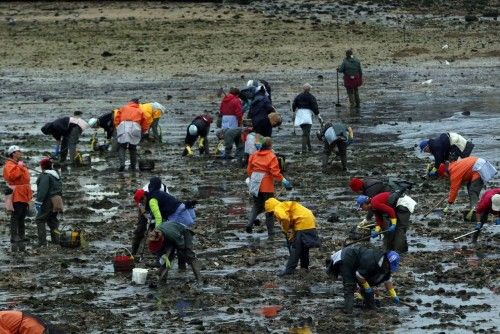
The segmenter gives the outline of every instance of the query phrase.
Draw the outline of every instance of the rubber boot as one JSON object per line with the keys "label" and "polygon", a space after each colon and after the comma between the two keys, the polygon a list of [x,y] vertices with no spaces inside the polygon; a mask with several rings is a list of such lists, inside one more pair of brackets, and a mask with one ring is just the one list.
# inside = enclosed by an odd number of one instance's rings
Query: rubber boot
{"label": "rubber boot", "polygon": [[124,146],[120,145],[118,149],[119,161],[120,164],[119,171],[123,171],[125,168],[125,163],[126,155],[125,157],[126,152],[126,148]]}
{"label": "rubber boot", "polygon": [[190,145],[186,145],[182,155],[185,156],[192,156],[193,154],[192,150]]}
{"label": "rubber boot", "polygon": [[344,312],[348,314],[352,314],[353,310],[354,300],[354,296],[355,284],[344,284]]}
{"label": "rubber boot", "polygon": [[137,151],[135,147],[133,148],[129,148],[130,156],[130,164],[129,168],[130,170],[134,170],[136,169],[137,161]]}
{"label": "rubber boot", "polygon": [[350,107],[353,108],[355,107],[355,99],[354,92],[352,91],[348,91],[347,93],[349,100]]}
{"label": "rubber boot", "polygon": [[199,261],[196,259],[194,259],[190,264],[191,267],[193,271],[196,281],[199,282],[201,281],[201,269]]}
{"label": "rubber boot", "polygon": [[356,108],[360,108],[360,101],[358,89],[357,88],[354,90],[355,106]]}
{"label": "rubber boot", "polygon": [[46,236],[46,226],[45,222],[37,222],[36,225],[37,225],[38,239],[38,246],[42,247],[47,245]]}
{"label": "rubber boot", "polygon": [[341,165],[342,163],[342,169],[343,171],[347,171],[347,159],[345,155],[340,155]]}
{"label": "rubber boot", "polygon": [[266,214],[266,219],[265,221],[267,229],[268,235],[268,240],[274,240],[274,221],[272,217],[268,217],[268,214]]}
{"label": "rubber boot", "polygon": [[302,154],[306,154],[307,153],[308,139],[305,135],[302,135]]}

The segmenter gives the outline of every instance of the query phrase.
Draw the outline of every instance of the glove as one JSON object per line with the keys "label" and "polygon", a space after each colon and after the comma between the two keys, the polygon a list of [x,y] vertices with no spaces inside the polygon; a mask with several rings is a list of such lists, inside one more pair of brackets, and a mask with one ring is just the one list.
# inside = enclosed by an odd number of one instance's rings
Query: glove
{"label": "glove", "polygon": [[495,221],[495,225],[500,225],[500,218],[497,218]]}
{"label": "glove", "polygon": [[262,146],[262,144],[260,143],[255,143],[255,147],[257,150],[261,150]]}
{"label": "glove", "polygon": [[377,231],[373,230],[371,232],[371,238],[376,238],[380,235],[379,234]]}
{"label": "glove", "polygon": [[23,161],[18,161],[17,165],[20,167],[24,167],[25,165]]}
{"label": "glove", "polygon": [[36,202],[35,204],[35,208],[38,214],[41,212],[42,208],[42,203]]}
{"label": "glove", "polygon": [[372,287],[369,287],[364,289],[365,294],[369,294],[368,295],[375,293],[374,292]]}
{"label": "glove", "polygon": [[437,171],[436,167],[434,167],[428,172],[428,176],[432,176],[431,177],[437,176]]}
{"label": "glove", "polygon": [[389,228],[388,227],[388,231],[391,233],[394,233],[396,229],[396,224],[391,224]]}
{"label": "glove", "polygon": [[292,190],[293,186],[292,188],[292,185],[287,179],[283,178],[282,183],[286,190]]}
{"label": "glove", "polygon": [[363,228],[368,222],[368,221],[366,218],[364,219],[359,223],[357,227],[359,228]]}
{"label": "glove", "polygon": [[54,155],[59,155],[60,153],[60,147],[59,145],[55,145],[54,148]]}
{"label": "glove", "polygon": [[470,221],[472,220],[475,209],[473,208],[467,213],[466,218],[469,222]]}
{"label": "glove", "polygon": [[450,208],[450,204],[447,204],[443,209],[443,213],[446,214],[448,213]]}
{"label": "glove", "polygon": [[165,254],[163,255],[162,255],[159,261],[161,265],[165,265],[166,268],[170,269],[171,267],[171,263],[167,255]]}
{"label": "glove", "polygon": [[480,231],[482,228],[482,224],[481,223],[477,223],[475,227],[476,232],[477,231]]}
{"label": "glove", "polygon": [[400,298],[398,296],[394,296],[396,297],[393,297],[393,300],[396,305],[399,305],[400,303]]}

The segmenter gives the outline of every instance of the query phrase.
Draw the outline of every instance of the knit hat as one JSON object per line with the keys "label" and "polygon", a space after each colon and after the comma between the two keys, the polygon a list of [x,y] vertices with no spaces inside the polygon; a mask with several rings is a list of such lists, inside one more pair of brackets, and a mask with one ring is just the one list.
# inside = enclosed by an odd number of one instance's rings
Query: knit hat
{"label": "knit hat", "polygon": [[155,230],[149,234],[148,237],[148,249],[149,249],[151,253],[155,253],[159,251],[160,251],[164,244],[164,237],[162,232],[158,230]]}
{"label": "knit hat", "polygon": [[500,211],[500,194],[496,194],[491,197],[492,206],[492,210],[495,211]]}
{"label": "knit hat", "polygon": [[265,201],[265,212],[268,213],[274,211],[275,207],[280,204],[282,203],[275,198],[270,198]]}
{"label": "knit hat", "polygon": [[40,162],[40,167],[44,170],[52,168],[52,162],[50,158],[46,157],[44,157]]}
{"label": "knit hat", "polygon": [[160,189],[162,185],[161,179],[158,177],[152,177],[150,180],[148,188],[149,192],[155,191]]}
{"label": "knit hat", "polygon": [[349,183],[349,187],[350,187],[352,191],[357,193],[361,191],[362,191],[364,184],[363,180],[362,180],[358,178],[352,178]]}
{"label": "knit hat", "polygon": [[421,153],[422,152],[423,152],[425,148],[429,145],[429,141],[427,140],[422,140],[419,145]]}
{"label": "knit hat", "polygon": [[143,199],[145,195],[145,190],[143,189],[138,189],[134,194],[134,200],[136,204],[139,204]]}

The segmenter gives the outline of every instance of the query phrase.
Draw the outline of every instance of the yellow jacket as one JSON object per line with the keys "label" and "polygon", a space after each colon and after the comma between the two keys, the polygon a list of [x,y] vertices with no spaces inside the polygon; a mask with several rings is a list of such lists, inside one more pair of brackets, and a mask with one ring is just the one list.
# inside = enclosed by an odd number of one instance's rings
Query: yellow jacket
{"label": "yellow jacket", "polygon": [[281,202],[274,198],[270,198],[265,203],[265,212],[273,212],[274,217],[278,220],[281,225],[282,229],[291,241],[294,237],[296,232],[301,230],[316,229],[315,217],[312,211],[303,206],[299,203],[294,201],[285,201]]}
{"label": "yellow jacket", "polygon": [[162,114],[162,110],[154,107],[153,103],[147,103],[143,104],[139,104],[139,109],[142,111],[148,122],[148,127],[150,126],[153,121],[153,120],[161,118]]}

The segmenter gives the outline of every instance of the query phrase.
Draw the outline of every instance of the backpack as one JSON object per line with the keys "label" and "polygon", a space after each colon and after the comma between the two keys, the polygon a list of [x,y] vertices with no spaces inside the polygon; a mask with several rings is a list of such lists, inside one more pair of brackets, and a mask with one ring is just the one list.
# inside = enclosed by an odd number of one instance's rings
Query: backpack
{"label": "backpack", "polygon": [[400,191],[403,193],[407,191],[411,190],[414,184],[408,181],[398,179],[394,177],[389,177],[387,180],[386,184],[394,191]]}

